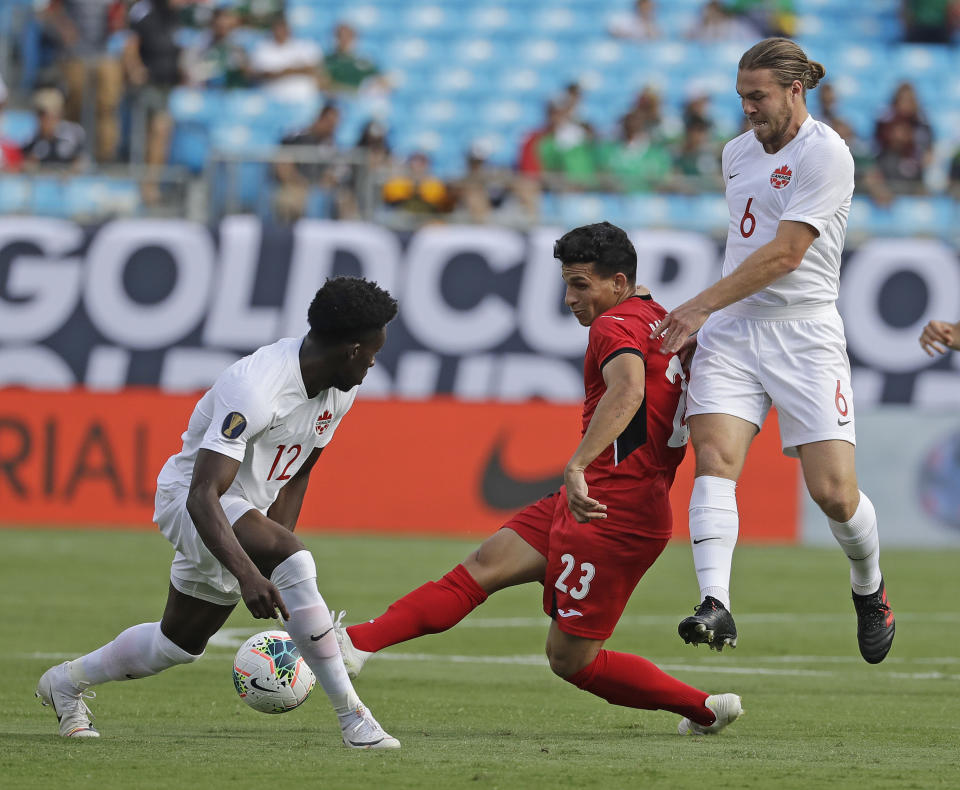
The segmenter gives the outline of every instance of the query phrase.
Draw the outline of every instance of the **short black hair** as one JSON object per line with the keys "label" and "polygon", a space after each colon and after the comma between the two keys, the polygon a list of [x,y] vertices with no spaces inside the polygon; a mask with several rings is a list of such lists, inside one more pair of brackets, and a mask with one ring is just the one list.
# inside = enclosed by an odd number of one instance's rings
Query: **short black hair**
{"label": "short black hair", "polygon": [[396,316],[398,309],[397,301],[386,291],[375,283],[362,278],[342,276],[328,279],[317,292],[308,310],[308,322],[312,333],[321,339],[330,342],[361,342],[369,332],[382,329]]}
{"label": "short black hair", "polygon": [[583,263],[593,263],[597,272],[605,277],[610,278],[619,273],[623,273],[631,284],[635,283],[637,260],[636,251],[625,231],[609,222],[602,222],[574,228],[555,242],[554,255],[562,264]]}

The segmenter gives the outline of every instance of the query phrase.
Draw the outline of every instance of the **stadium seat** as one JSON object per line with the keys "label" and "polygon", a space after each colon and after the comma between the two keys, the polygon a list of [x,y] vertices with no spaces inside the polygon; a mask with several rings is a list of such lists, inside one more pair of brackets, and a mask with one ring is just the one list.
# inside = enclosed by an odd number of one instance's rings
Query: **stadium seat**
{"label": "stadium seat", "polygon": [[24,176],[8,175],[0,175],[0,214],[22,213],[28,210],[31,190],[30,179]]}
{"label": "stadium seat", "polygon": [[0,112],[0,138],[4,139],[21,147],[31,140],[36,133],[37,125],[36,115],[31,111],[25,110],[8,109]]}

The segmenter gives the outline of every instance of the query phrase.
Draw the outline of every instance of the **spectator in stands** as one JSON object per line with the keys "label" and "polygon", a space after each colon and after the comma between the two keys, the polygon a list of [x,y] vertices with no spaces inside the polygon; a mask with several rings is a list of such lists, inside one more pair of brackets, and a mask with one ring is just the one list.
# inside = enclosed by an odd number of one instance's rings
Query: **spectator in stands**
{"label": "spectator in stands", "polygon": [[495,213],[509,213],[512,217],[521,214],[529,222],[535,220],[539,212],[539,191],[531,180],[517,176],[509,171],[492,166],[489,162],[490,147],[482,141],[474,141],[467,153],[465,174],[452,185],[453,200],[457,209],[465,211],[470,221],[474,223],[484,223],[489,221]]}
{"label": "spectator in stands", "polygon": [[541,180],[546,179],[545,187],[557,184],[557,176],[561,179],[559,185],[563,187],[587,188],[595,186],[599,175],[600,163],[600,152],[596,133],[590,125],[571,117],[576,105],[568,102],[565,106],[556,106],[556,122],[550,131],[540,136],[537,142],[537,155],[541,168]]}
{"label": "spectator in stands", "polygon": [[448,213],[452,208],[451,194],[446,184],[432,173],[430,160],[426,154],[418,152],[411,155],[403,169],[387,179],[382,188],[382,197],[385,204],[393,208],[420,215],[436,215]]}
{"label": "spectator in stands", "polygon": [[791,38],[796,34],[797,22],[793,0],[728,0],[726,7],[727,11],[734,17],[745,21],[752,27],[760,31],[762,37],[784,37]]}
{"label": "spectator in stands", "polygon": [[314,41],[292,37],[287,19],[282,15],[277,15],[271,27],[272,38],[259,43],[252,52],[250,62],[252,75],[272,97],[285,102],[313,102],[317,101],[323,56],[321,48]]}
{"label": "spectator in stands", "polygon": [[936,44],[950,44],[960,22],[960,4],[955,0],[903,0],[901,4],[901,16],[904,28],[904,40],[908,42]]}
{"label": "spectator in stands", "polygon": [[608,27],[610,34],[614,37],[634,41],[645,41],[657,39],[661,34],[656,22],[656,12],[653,0],[636,0],[633,10],[616,14],[611,17]]}
{"label": "spectator in stands", "polygon": [[184,54],[182,66],[187,83],[199,87],[228,88],[247,87],[248,60],[244,49],[233,40],[232,34],[239,25],[240,19],[235,9],[228,6],[221,6],[213,10],[209,30],[196,46],[190,48]]}
{"label": "spectator in stands", "polygon": [[949,168],[949,174],[948,190],[951,196],[955,199],[960,199],[960,148],[952,156]]}
{"label": "spectator in stands", "polygon": [[37,118],[37,133],[22,149],[24,170],[51,169],[78,171],[86,164],[85,147],[85,134],[81,125],[63,119],[64,98],[58,89],[46,88],[36,92],[33,102]]}
{"label": "spectator in stands", "polygon": [[549,101],[545,106],[545,115],[543,124],[525,135],[521,143],[517,158],[516,168],[518,172],[530,178],[539,180],[542,174],[543,169],[539,154],[539,146],[541,139],[555,131],[560,120],[561,111],[554,101]]}
{"label": "spectator in stands", "polygon": [[[639,124],[643,131],[652,136],[659,136],[662,131],[663,123],[662,104],[660,95],[652,85],[646,85],[636,97],[633,104],[627,114],[634,116],[634,122]],[[621,130],[623,127],[623,119],[621,119]]]}
{"label": "spectator in stands", "polygon": [[739,41],[755,41],[763,37],[759,29],[746,18],[738,16],[731,11],[719,0],[709,0],[702,8],[700,19],[687,31],[687,37],[695,40],[716,42]]}
{"label": "spectator in stands", "polygon": [[709,121],[699,115],[692,115],[686,123],[683,136],[674,147],[672,154],[672,163],[677,191],[694,194],[704,190],[716,191],[722,189],[723,184],[720,168],[720,151],[711,137],[711,127]]}
{"label": "spectator in stands", "polygon": [[692,123],[700,123],[705,125],[711,131],[714,125],[710,110],[710,96],[708,92],[697,85],[692,85],[682,109],[682,121],[685,129]]}
{"label": "spectator in stands", "polygon": [[932,130],[921,109],[913,85],[903,81],[896,89],[890,106],[878,120],[875,129],[875,140],[877,164],[889,186],[895,191],[922,192],[924,173],[932,157]]}
{"label": "spectator in stands", "polygon": [[846,143],[854,160],[856,178],[855,189],[857,193],[865,194],[875,203],[882,206],[888,206],[892,201],[894,196],[878,166],[870,146],[857,136],[852,126],[841,118],[834,118],[832,126]]}
{"label": "spectator in stands", "polygon": [[359,219],[361,215],[361,205],[369,205],[373,186],[378,176],[392,168],[394,163],[387,137],[387,128],[379,120],[369,120],[363,128],[353,151],[359,157],[359,161],[350,170],[349,175],[337,192],[337,217],[343,219]]}
{"label": "spectator in stands", "polygon": [[[64,118],[75,123],[85,123],[93,135],[97,160],[104,163],[116,159],[119,140],[119,107],[123,93],[123,69],[120,61],[105,52],[105,44],[109,35],[115,31],[117,0],[47,0],[38,15],[48,37],[56,42],[57,63],[65,90]],[[85,117],[85,103],[93,101],[90,115]]]}
{"label": "spectator in stands", "polygon": [[611,178],[616,187],[628,192],[646,192],[653,191],[664,185],[671,176],[671,158],[668,149],[649,133],[645,119],[640,113],[632,112],[622,118],[620,139],[606,147],[602,157],[604,170]]}
{"label": "spectator in stands", "polygon": [[[19,170],[22,162],[22,155],[19,147],[9,141],[0,138],[0,172],[15,172]],[[0,75],[0,116],[2,116],[3,109],[6,103],[8,94],[7,89],[2,77]]]}
{"label": "spectator in stands", "polygon": [[335,91],[354,91],[362,87],[375,87],[383,90],[390,86],[376,64],[367,58],[355,53],[357,35],[355,30],[349,24],[341,23],[335,28],[335,48],[324,60],[324,67],[329,88]]}
{"label": "spectator in stands", "polygon": [[821,82],[817,91],[820,108],[817,118],[821,121],[836,129],[836,124],[839,120],[837,109],[837,97],[833,84],[828,81],[826,82]]}
{"label": "spectator in stands", "polygon": [[320,111],[309,127],[285,137],[282,141],[282,146],[300,149],[297,153],[304,161],[278,161],[274,167],[278,185],[274,197],[274,207],[279,220],[289,222],[300,218],[311,209],[323,203],[327,205],[326,211],[310,210],[310,214],[323,213],[331,215],[336,187],[345,180],[344,166],[336,160],[339,151],[336,141],[336,134],[340,119],[340,111],[335,104],[327,104]]}
{"label": "spectator in stands", "polygon": [[[160,201],[160,191],[157,181],[166,162],[173,123],[167,109],[169,93],[182,79],[179,65],[180,49],[175,39],[178,12],[188,0],[138,0],[130,8],[128,20],[131,32],[124,45],[123,60],[127,79],[134,91],[133,124],[131,135],[131,160],[137,163],[142,160],[146,163],[147,173],[141,185],[144,202],[152,205]],[[145,153],[139,149],[145,140]]]}
{"label": "spectator in stands", "polygon": [[257,29],[268,30],[272,27],[274,20],[285,12],[285,0],[230,0],[244,26]]}

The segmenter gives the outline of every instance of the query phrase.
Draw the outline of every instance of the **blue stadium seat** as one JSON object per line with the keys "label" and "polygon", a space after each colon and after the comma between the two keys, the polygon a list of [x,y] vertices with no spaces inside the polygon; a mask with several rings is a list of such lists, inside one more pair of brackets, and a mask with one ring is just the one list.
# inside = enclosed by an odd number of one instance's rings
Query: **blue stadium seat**
{"label": "blue stadium seat", "polygon": [[65,201],[69,215],[77,219],[98,218],[117,215],[128,216],[137,213],[142,205],[140,186],[134,179],[103,176],[94,176],[80,175],[67,180],[65,184]]}
{"label": "blue stadium seat", "polygon": [[26,110],[9,109],[0,112],[0,137],[21,147],[31,140],[36,133],[37,127],[37,120],[35,115],[32,111]]}
{"label": "blue stadium seat", "polygon": [[64,180],[59,177],[35,176],[31,179],[31,187],[29,197],[29,210],[35,214],[45,216],[66,217],[70,215],[70,211],[66,197]]}
{"label": "blue stadium seat", "polygon": [[22,213],[28,210],[31,190],[29,178],[15,175],[0,175],[0,214]]}

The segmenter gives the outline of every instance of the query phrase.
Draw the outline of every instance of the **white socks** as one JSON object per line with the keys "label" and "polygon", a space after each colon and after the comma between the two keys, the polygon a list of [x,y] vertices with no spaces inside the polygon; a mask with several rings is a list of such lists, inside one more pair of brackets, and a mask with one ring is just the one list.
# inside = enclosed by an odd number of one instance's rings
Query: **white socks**
{"label": "white socks", "polygon": [[720,601],[729,611],[730,605],[729,590],[733,551],[738,538],[739,520],[735,491],[736,481],[718,477],[703,475],[695,478],[689,506],[689,528],[694,562],[702,600],[709,595]]}
{"label": "white socks", "polygon": [[290,616],[284,626],[326,693],[342,725],[357,715],[357,709],[361,703],[347,675],[333,629],[331,615],[317,588],[315,562],[309,551],[301,550],[280,563],[272,573],[271,580],[279,590]]}
{"label": "white socks", "polygon": [[849,521],[841,523],[828,518],[828,522],[832,533],[850,561],[851,571],[850,575],[853,592],[859,595],[872,594],[878,590],[881,580],[881,573],[879,565],[879,542],[875,509],[868,497],[860,490],[860,499],[856,510]]}
{"label": "white socks", "polygon": [[186,652],[176,645],[161,632],[159,621],[136,625],[124,631],[108,644],[69,663],[68,670],[74,684],[85,683],[95,685],[110,681],[134,679],[150,676],[176,665],[190,663],[201,657]]}

